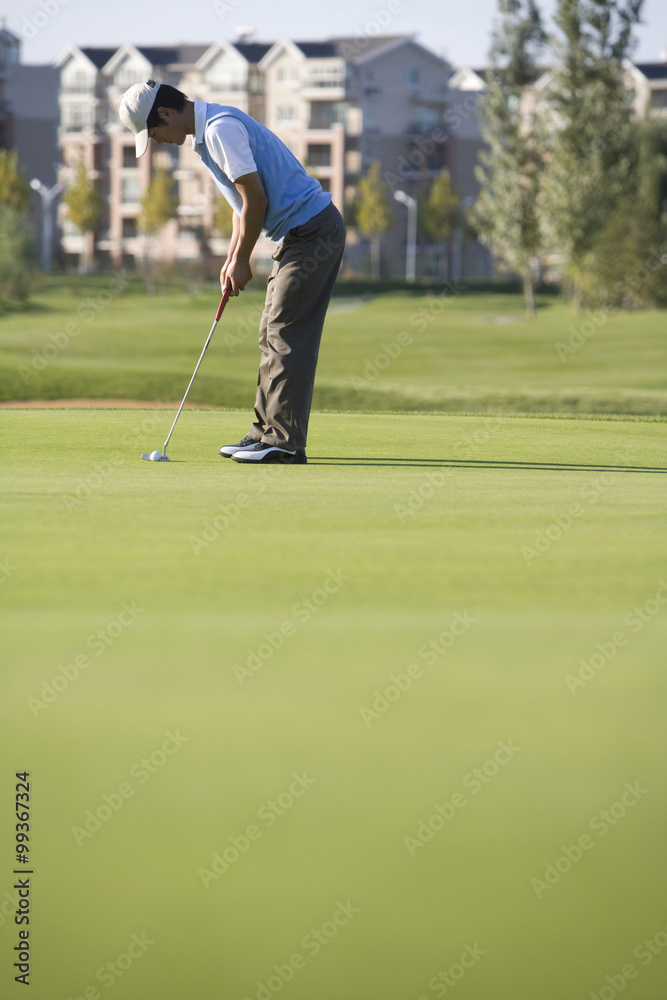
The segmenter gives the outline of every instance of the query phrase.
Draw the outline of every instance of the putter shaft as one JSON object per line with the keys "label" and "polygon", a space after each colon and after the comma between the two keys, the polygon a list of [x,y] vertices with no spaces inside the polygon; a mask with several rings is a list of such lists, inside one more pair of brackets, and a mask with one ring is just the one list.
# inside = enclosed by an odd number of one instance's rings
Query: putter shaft
{"label": "putter shaft", "polygon": [[221,317],[229,298],[229,289],[225,288],[213,323],[207,339],[196,366],[168,435],[165,441],[162,453],[166,460],[166,449],[183,407],[209,344],[217,324]]}

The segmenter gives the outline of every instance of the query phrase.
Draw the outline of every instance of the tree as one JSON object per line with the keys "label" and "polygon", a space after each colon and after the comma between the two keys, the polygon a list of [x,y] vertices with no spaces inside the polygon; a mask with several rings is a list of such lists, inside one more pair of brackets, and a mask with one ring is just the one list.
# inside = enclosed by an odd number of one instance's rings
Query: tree
{"label": "tree", "polygon": [[596,239],[615,210],[620,199],[627,196],[631,183],[631,94],[623,83],[623,61],[632,51],[632,31],[640,16],[644,0],[559,0],[555,20],[560,35],[554,40],[556,57],[552,81],[545,98],[544,137],[547,160],[543,186],[545,223],[552,249],[563,256],[565,272],[570,281],[575,302],[582,308],[594,263]]}
{"label": "tree", "polygon": [[461,219],[461,212],[460,197],[451,184],[451,178],[449,170],[445,168],[440,173],[431,186],[424,204],[422,225],[427,235],[437,242],[448,242]]}
{"label": "tree", "polygon": [[213,223],[214,228],[222,237],[231,237],[233,229],[233,210],[227,200],[223,195],[218,193],[215,201]]}
{"label": "tree", "polygon": [[138,227],[149,236],[155,236],[177,213],[178,201],[174,192],[173,180],[166,170],[161,168],[156,170],[146,191],[141,200],[141,210],[138,220]]}
{"label": "tree", "polygon": [[480,100],[480,131],[487,147],[480,153],[475,173],[482,189],[471,214],[471,221],[481,242],[500,258],[506,268],[522,278],[527,312],[532,318],[535,314],[532,261],[539,251],[541,242],[538,203],[542,159],[539,139],[522,114],[527,90],[538,74],[537,59],[545,41],[545,35],[535,0],[499,0],[500,19],[495,25],[491,50],[487,92]]}
{"label": "tree", "polygon": [[19,210],[12,204],[2,202],[0,206],[0,298],[26,300],[29,295],[34,274],[36,254],[36,242],[27,218],[27,213]]}
{"label": "tree", "polygon": [[20,213],[28,213],[32,192],[24,170],[18,163],[18,151],[3,149],[0,152],[0,204],[8,206]]}
{"label": "tree", "polygon": [[599,233],[593,245],[591,272],[587,293],[601,302],[617,306],[638,307],[667,304],[667,273],[663,252],[666,230],[663,209],[667,195],[667,123],[659,120],[638,121],[634,126],[632,153],[632,189],[629,195],[619,199],[614,210]]}
{"label": "tree", "polygon": [[102,221],[104,209],[103,201],[97,186],[93,179],[89,177],[85,164],[81,161],[78,165],[73,182],[67,187],[62,200],[67,206],[69,220],[85,235],[84,250],[81,261],[81,270],[89,272],[94,254],[94,240]]}
{"label": "tree", "polygon": [[361,235],[371,240],[371,275],[374,280],[380,279],[380,241],[383,234],[393,225],[395,220],[385,181],[380,177],[380,163],[376,160],[372,165],[368,174],[359,181],[356,200],[356,218],[357,228]]}
{"label": "tree", "polygon": [[[169,173],[162,168],[158,168],[155,172],[141,201],[141,209],[138,219],[138,228],[150,238],[150,244],[154,243],[154,238],[177,213],[178,201],[175,194],[173,180]],[[152,293],[155,289],[155,277],[153,265],[151,264],[149,248],[146,248],[144,259],[144,278],[146,290]]]}
{"label": "tree", "polygon": [[23,169],[19,164],[17,151],[1,149],[0,154],[0,298],[27,300],[33,280],[36,249],[34,235],[28,219],[28,214],[32,192],[30,185]]}

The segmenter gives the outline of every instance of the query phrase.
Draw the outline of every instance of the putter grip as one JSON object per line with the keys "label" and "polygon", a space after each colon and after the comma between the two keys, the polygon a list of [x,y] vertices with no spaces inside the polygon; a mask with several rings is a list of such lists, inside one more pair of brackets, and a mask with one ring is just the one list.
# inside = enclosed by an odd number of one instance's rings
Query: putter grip
{"label": "putter grip", "polygon": [[229,289],[225,287],[215,318],[215,322],[219,321],[229,298]]}

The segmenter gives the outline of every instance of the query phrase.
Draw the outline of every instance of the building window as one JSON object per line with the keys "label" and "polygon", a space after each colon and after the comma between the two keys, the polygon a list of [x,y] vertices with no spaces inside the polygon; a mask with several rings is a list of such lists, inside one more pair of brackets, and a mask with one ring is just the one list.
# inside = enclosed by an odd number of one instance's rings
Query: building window
{"label": "building window", "polygon": [[247,88],[247,81],[240,76],[235,76],[228,72],[225,74],[220,72],[210,76],[207,82],[211,91],[215,93],[244,92]]}
{"label": "building window", "polygon": [[438,123],[439,119],[438,113],[434,108],[423,106],[418,106],[416,110],[417,126],[419,131],[426,132],[433,131]]}
{"label": "building window", "polygon": [[650,106],[654,108],[667,108],[667,89],[653,90],[650,97]]}
{"label": "building window", "polygon": [[95,78],[84,71],[77,70],[65,77],[62,88],[64,93],[75,94],[82,94],[94,91],[95,83]]}
{"label": "building window", "polygon": [[327,144],[309,144],[307,152],[307,162],[310,167],[326,167],[331,166],[331,146]]}
{"label": "building window", "polygon": [[145,82],[144,76],[139,69],[130,65],[124,65],[116,75],[114,81],[118,90],[122,93],[137,83]]}
{"label": "building window", "polygon": [[94,109],[85,104],[65,104],[62,109],[62,123],[65,128],[75,131],[80,130],[92,124]]}
{"label": "building window", "polygon": [[277,74],[277,80],[281,83],[291,82],[296,80],[296,70],[294,66],[290,65],[286,65],[279,67]]}
{"label": "building window", "polygon": [[140,194],[140,186],[138,177],[127,177],[122,179],[121,186],[121,200],[122,204],[135,204],[139,202]]}
{"label": "building window", "polygon": [[327,178],[320,178],[319,181],[323,191],[329,193],[330,191],[330,178],[326,177]]}
{"label": "building window", "polygon": [[306,80],[306,86],[313,88],[336,88],[344,86],[345,78],[345,74],[344,67],[337,65],[328,65],[323,65],[310,67]]}
{"label": "building window", "polygon": [[420,76],[420,72],[418,68],[412,67],[408,67],[405,74],[406,84],[409,86],[415,86],[419,84]]}
{"label": "building window", "polygon": [[138,162],[134,145],[131,146],[127,145],[123,147],[122,166],[125,169],[136,169],[138,166]]}
{"label": "building window", "polygon": [[129,239],[137,237],[137,222],[135,218],[124,218],[122,221],[122,235],[124,239]]}
{"label": "building window", "polygon": [[279,105],[277,108],[277,118],[279,122],[292,122],[295,118],[294,107],[291,105]]}

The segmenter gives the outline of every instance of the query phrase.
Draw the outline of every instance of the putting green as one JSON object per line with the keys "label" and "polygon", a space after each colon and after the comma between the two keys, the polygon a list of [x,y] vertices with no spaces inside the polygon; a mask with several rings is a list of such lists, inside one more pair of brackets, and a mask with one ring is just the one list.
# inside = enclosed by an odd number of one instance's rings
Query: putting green
{"label": "putting green", "polygon": [[141,462],[140,453],[161,447],[172,419],[166,411],[3,411],[1,424],[0,591],[3,609],[2,735],[5,762],[1,838],[0,926],[3,996],[23,996],[14,981],[13,771],[31,771],[31,981],[38,1000],[112,997],[116,999],[403,1000],[454,994],[462,1000],[567,1000],[625,990],[632,1000],[657,1000],[667,976],[664,845],[664,659],[666,618],[664,422],[658,421],[340,414],[313,414],[307,467],[248,468],[217,457],[217,447],[246,433],[248,413],[186,411],[175,433],[168,464]]}

